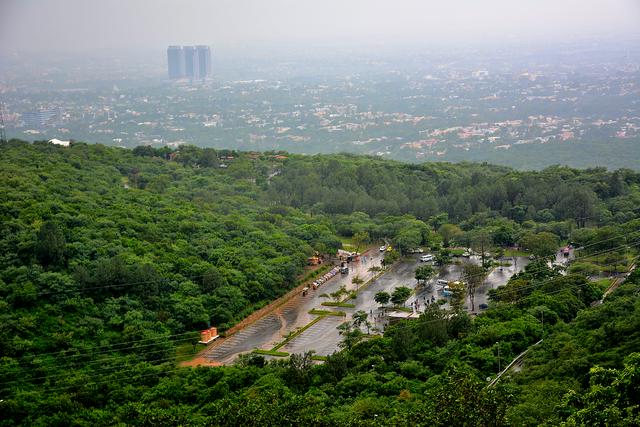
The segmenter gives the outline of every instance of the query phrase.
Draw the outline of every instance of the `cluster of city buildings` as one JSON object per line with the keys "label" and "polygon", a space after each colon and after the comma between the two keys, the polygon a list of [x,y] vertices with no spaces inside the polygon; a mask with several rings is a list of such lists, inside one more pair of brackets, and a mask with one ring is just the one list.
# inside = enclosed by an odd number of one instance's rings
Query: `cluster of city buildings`
{"label": "cluster of city buildings", "polygon": [[189,79],[194,80],[211,78],[211,50],[209,46],[200,45],[196,46],[178,46],[174,45],[168,47],[167,51],[168,69],[168,74],[169,78],[174,80],[179,79]]}
{"label": "cluster of city buildings", "polygon": [[25,127],[32,128],[42,128],[50,125],[54,126],[59,124],[62,120],[62,110],[58,107],[54,107],[50,108],[41,108],[36,110],[23,112],[21,117]]}
{"label": "cluster of city buildings", "polygon": [[[640,68],[628,69],[620,64],[614,73],[592,66],[578,80],[572,67],[547,65],[532,68],[530,72],[490,72],[484,69],[454,69],[449,65],[434,69],[411,68],[400,73],[392,63],[375,72],[302,79],[280,79],[281,74],[296,75],[294,64],[274,64],[273,79],[267,69],[264,79],[231,80],[222,67],[217,81],[211,80],[211,49],[207,46],[169,46],[167,50],[168,75],[172,79],[182,80],[181,84],[166,84],[165,65],[159,57],[154,85],[143,86],[145,90],[79,86],[82,78],[71,75],[60,90],[50,90],[50,75],[43,73],[35,88],[32,80],[25,86],[0,85],[6,108],[4,119],[9,135],[27,138],[70,138],[131,147],[140,144],[177,146],[183,144],[226,146],[246,150],[285,150],[304,153],[345,151],[389,156],[403,160],[448,159],[467,151],[504,152],[523,144],[572,143],[590,142],[628,144],[640,137],[640,118],[638,104]],[[594,110],[593,99],[602,100],[603,108]],[[11,81],[21,82],[17,74]]]}

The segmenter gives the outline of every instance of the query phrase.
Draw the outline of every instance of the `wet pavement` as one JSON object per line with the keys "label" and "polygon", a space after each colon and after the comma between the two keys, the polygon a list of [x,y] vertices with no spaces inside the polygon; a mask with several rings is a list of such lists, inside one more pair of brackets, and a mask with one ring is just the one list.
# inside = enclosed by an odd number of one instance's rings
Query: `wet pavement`
{"label": "wet pavement", "polygon": [[[332,309],[328,307],[323,307],[320,303],[331,300],[320,295],[334,292],[344,285],[348,290],[356,288],[350,281],[357,275],[365,281],[374,276],[375,273],[368,271],[371,266],[379,266],[383,255],[377,250],[373,250],[364,254],[365,258],[358,262],[350,263],[349,273],[337,275],[320,286],[317,290],[309,289],[305,297],[301,293],[293,297],[283,305],[259,320],[221,342],[213,345],[206,350],[202,357],[212,362],[227,364],[232,363],[239,355],[257,349],[270,349],[292,331],[307,324],[317,316],[307,313],[314,308],[323,309]],[[335,335],[339,336],[335,327],[345,319],[341,317],[329,316],[336,325],[329,328],[332,332],[325,335]],[[324,318],[305,332],[323,330],[317,325],[324,325],[330,323]],[[323,342],[339,342],[328,336],[316,345],[321,349]],[[288,351],[283,346],[282,351]]]}
{"label": "wet pavement", "polygon": [[[339,349],[338,344],[342,339],[336,327],[345,321],[351,321],[352,315],[355,311],[362,310],[368,313],[371,330],[383,330],[387,320],[379,315],[383,314],[374,298],[376,293],[382,291],[391,292],[399,286],[406,286],[412,289],[416,288],[415,270],[420,264],[418,255],[397,265],[360,291],[356,299],[347,302],[355,304],[356,308],[340,308],[324,307],[320,303],[330,300],[319,295],[333,293],[344,285],[348,289],[356,289],[351,280],[357,274],[366,281],[375,274],[367,270],[374,265],[380,265],[382,254],[377,251],[369,251],[366,263],[352,263],[349,274],[336,276],[325,283],[316,290],[310,289],[305,297],[300,293],[271,313],[219,344],[211,347],[204,356],[207,360],[227,364],[232,363],[240,354],[248,352],[256,348],[268,350],[283,339],[288,333],[306,325],[317,316],[307,313],[314,308],[346,311],[347,317],[327,316],[320,320],[284,346],[279,350],[291,353],[302,353],[313,349],[319,355],[328,355]],[[441,287],[436,284],[438,279],[450,281],[459,279],[463,268],[462,264],[452,264],[440,268],[437,276],[431,279],[428,285],[421,287],[407,301],[406,306],[411,307],[416,300],[419,313],[424,310],[426,301],[430,301],[432,297],[436,300],[444,298]],[[513,263],[513,257],[506,260],[512,265],[493,269],[476,292],[475,303],[476,313],[480,304],[487,303],[487,294],[489,290],[505,284],[513,274],[522,270],[530,261],[525,257],[517,257]],[[480,263],[478,256],[458,261]],[[466,305],[470,308],[471,304],[467,297]]]}
{"label": "wet pavement", "polygon": [[[401,263],[372,283],[360,292],[356,300],[349,301],[357,306],[350,309],[339,308],[347,313],[347,318],[332,318],[330,322],[323,319],[284,346],[281,350],[291,353],[300,353],[314,349],[318,355],[328,355],[337,350],[341,337],[335,328],[342,322],[349,320],[355,311],[362,310],[369,313],[370,330],[383,330],[388,322],[378,304],[374,301],[374,297],[377,292],[384,291],[392,293],[394,289],[400,286],[406,286],[412,289],[416,288],[415,269],[421,264],[417,257]],[[407,301],[405,306],[412,307],[413,302],[418,301],[418,312],[424,311],[426,301],[432,298],[436,300],[444,298],[443,294],[435,282],[439,279],[450,281],[459,279],[462,273],[462,265],[451,264],[440,268],[439,274],[429,281],[429,285],[420,288]],[[522,271],[529,262],[527,257],[518,257],[515,262],[510,258],[511,265],[494,269],[476,292],[475,301],[476,313],[479,304],[487,302],[487,294],[489,290],[506,284],[510,277],[517,272]],[[479,258],[471,257],[468,261],[480,264]],[[471,304],[467,297],[466,305],[470,308]],[[333,331],[325,329],[333,327]]]}

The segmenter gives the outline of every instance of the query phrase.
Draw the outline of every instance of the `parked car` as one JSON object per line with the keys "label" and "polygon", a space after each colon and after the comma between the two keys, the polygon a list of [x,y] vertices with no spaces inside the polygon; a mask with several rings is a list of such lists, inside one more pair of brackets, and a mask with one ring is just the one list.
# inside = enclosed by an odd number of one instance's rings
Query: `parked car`
{"label": "parked car", "polygon": [[385,245],[384,245],[380,247],[379,250],[381,252],[383,252],[387,250],[387,246]]}
{"label": "parked car", "polygon": [[433,261],[434,257],[434,256],[430,254],[426,254],[421,256],[420,259],[421,262],[428,262]]}
{"label": "parked car", "polygon": [[341,270],[339,270],[341,274],[348,274],[349,270],[349,268],[346,262],[343,261],[341,264],[340,269]]}
{"label": "parked car", "polygon": [[480,303],[482,304],[478,304],[480,305],[478,306],[480,310],[484,310],[488,309],[488,304],[484,303]]}

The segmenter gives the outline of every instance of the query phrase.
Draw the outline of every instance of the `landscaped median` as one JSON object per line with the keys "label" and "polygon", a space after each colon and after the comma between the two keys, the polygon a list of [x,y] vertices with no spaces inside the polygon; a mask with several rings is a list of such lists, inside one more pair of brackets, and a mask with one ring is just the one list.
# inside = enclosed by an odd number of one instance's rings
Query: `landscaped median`
{"label": "landscaped median", "polygon": [[346,316],[346,313],[342,311],[323,310],[314,308],[308,312],[309,314],[321,316],[327,315],[332,316]]}
{"label": "landscaped median", "polygon": [[273,350],[254,349],[252,353],[260,355],[265,355],[277,357],[288,357],[290,354],[286,352],[282,352]]}
{"label": "landscaped median", "polygon": [[[323,313],[304,326],[297,329],[293,331],[286,336],[284,340],[275,345],[272,349],[268,350],[257,349],[253,350],[253,354],[268,355],[278,357],[288,357],[290,353],[277,351],[281,348],[315,324],[324,318],[329,315],[340,316],[347,314],[343,312],[333,312],[321,310],[316,310]],[[316,313],[312,313],[315,309],[310,311],[311,315]]]}
{"label": "landscaped median", "polygon": [[355,308],[355,304],[348,303],[342,302],[336,302],[326,301],[321,303],[322,306],[332,307],[351,308]]}

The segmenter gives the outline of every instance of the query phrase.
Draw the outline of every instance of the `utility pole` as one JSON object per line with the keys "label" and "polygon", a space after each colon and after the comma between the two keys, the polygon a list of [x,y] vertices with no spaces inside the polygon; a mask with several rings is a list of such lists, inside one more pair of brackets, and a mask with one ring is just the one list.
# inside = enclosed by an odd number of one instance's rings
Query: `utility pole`
{"label": "utility pole", "polygon": [[3,103],[0,102],[0,143],[5,142],[7,142],[4,119],[4,107]]}

